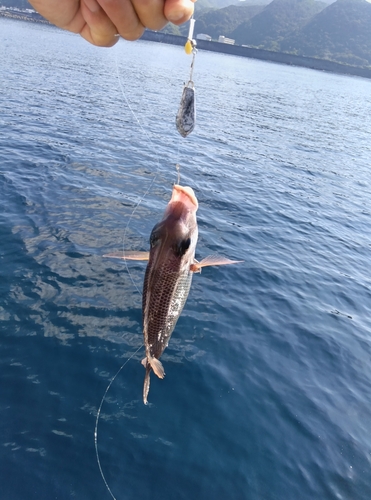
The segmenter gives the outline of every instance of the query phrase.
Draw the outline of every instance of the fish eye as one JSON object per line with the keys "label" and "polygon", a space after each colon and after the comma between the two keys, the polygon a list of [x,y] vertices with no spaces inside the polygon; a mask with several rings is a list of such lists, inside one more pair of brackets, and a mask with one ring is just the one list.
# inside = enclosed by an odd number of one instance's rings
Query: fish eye
{"label": "fish eye", "polygon": [[175,250],[177,255],[179,256],[183,256],[189,248],[191,243],[191,239],[190,238],[186,238],[188,239],[183,240],[177,245]]}
{"label": "fish eye", "polygon": [[184,253],[188,250],[190,246],[191,240],[190,238],[187,239],[182,241],[182,244],[181,244],[183,252]]}
{"label": "fish eye", "polygon": [[159,238],[155,233],[151,233],[150,240],[150,247],[153,248],[159,240]]}

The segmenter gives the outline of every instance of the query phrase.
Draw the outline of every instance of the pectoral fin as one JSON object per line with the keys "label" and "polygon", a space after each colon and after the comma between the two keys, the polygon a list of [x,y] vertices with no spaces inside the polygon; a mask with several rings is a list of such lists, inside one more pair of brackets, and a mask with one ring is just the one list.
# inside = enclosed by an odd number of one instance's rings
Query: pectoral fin
{"label": "pectoral fin", "polygon": [[241,260],[237,261],[231,260],[225,257],[217,255],[210,255],[205,258],[201,261],[199,262],[195,260],[193,264],[191,264],[190,270],[194,272],[200,272],[201,268],[209,266],[226,265],[240,263],[245,262]]}
{"label": "pectoral fin", "polygon": [[103,257],[115,258],[120,259],[127,260],[148,261],[149,259],[149,252],[137,251],[118,251],[120,252],[115,252],[103,255]]}

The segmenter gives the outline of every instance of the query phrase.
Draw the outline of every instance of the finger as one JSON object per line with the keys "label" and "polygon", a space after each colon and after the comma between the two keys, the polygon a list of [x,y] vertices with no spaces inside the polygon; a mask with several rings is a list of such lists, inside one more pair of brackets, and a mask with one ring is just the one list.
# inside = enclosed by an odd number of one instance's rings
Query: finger
{"label": "finger", "polygon": [[165,0],[164,9],[164,14],[167,20],[172,23],[178,25],[182,24],[190,19],[194,11],[194,2],[191,0]]}
{"label": "finger", "polygon": [[117,43],[118,39],[116,26],[112,22],[96,0],[81,0],[81,12],[86,24],[80,32],[81,36],[82,36],[91,43],[98,46],[110,47]]}
{"label": "finger", "polygon": [[121,36],[127,40],[135,40],[141,37],[144,31],[144,27],[137,15],[133,6],[130,0],[98,0],[100,5],[110,19],[114,20],[117,31]]}
{"label": "finger", "polygon": [[70,31],[75,31],[68,27],[77,19],[80,28],[80,30],[84,22],[79,14],[80,6],[80,0],[65,0],[62,2],[59,0],[50,0],[46,3],[45,0],[31,0],[32,7],[53,24],[61,28],[70,29]]}
{"label": "finger", "polygon": [[135,10],[137,15],[141,22],[145,27],[155,31],[160,30],[165,26],[168,22],[164,15],[164,0],[132,0],[133,6]]}

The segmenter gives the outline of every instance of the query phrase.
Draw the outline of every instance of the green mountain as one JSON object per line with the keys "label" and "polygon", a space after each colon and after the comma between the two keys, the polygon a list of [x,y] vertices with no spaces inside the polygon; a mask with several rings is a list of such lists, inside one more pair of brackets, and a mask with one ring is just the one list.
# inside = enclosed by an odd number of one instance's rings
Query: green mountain
{"label": "green mountain", "polygon": [[248,45],[271,50],[279,50],[281,41],[299,28],[303,26],[315,15],[327,6],[324,3],[313,0],[273,0],[264,10],[249,20],[241,23],[230,35],[240,45]]}
{"label": "green mountain", "polygon": [[[216,39],[221,35],[235,39],[237,44],[246,45],[272,50],[327,59],[356,66],[371,67],[371,3],[365,0],[327,0],[323,2],[312,0],[274,0],[266,5],[269,0],[199,0],[196,14],[195,35],[205,33]],[[32,8],[27,0],[0,0],[0,6],[27,9]],[[164,30],[170,33],[187,35],[189,27],[188,23],[179,27],[169,24]],[[203,4],[209,7],[199,10]],[[214,8],[220,5],[224,8]]]}
{"label": "green mountain", "polygon": [[335,60],[344,63],[362,66],[371,66],[371,4],[365,0],[338,0],[315,16],[295,33],[281,42],[281,50],[288,52],[295,52],[303,55]]}
{"label": "green mountain", "polygon": [[195,4],[195,13],[199,13],[201,10],[208,9],[206,10],[215,9],[221,9],[228,6],[233,5],[268,5],[271,0],[247,0],[243,1],[235,0],[198,0]]}
{"label": "green mountain", "polygon": [[[220,9],[209,10],[200,12],[196,17],[194,36],[201,33],[210,35],[214,39],[218,39],[219,35],[225,35],[227,36],[235,30],[243,21],[247,21],[263,10],[264,6],[260,5],[246,5],[246,2],[240,2],[241,5],[233,5]],[[179,28],[182,34],[187,35],[188,33],[188,26],[187,24]]]}

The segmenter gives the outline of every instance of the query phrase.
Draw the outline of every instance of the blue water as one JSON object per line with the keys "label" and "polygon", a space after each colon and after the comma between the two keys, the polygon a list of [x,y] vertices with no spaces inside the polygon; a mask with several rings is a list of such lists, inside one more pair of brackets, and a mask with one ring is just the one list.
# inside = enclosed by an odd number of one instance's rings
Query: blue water
{"label": "blue water", "polygon": [[[190,60],[180,48],[158,44],[121,42],[111,50],[92,47],[76,36],[48,27],[0,19],[0,437],[1,500],[111,499],[101,476],[94,448],[94,429],[98,407],[111,378],[125,364],[104,399],[98,430],[98,449],[102,469],[113,495],[118,499],[368,500],[371,496],[371,278],[371,208],[371,81],[206,52],[197,54],[194,78],[197,90],[198,122],[194,133],[184,140],[175,131],[175,117],[184,81],[188,79]],[[161,217],[176,179],[175,163],[181,163],[181,182],[194,188],[200,204],[198,258],[214,253],[246,261],[241,265],[207,269],[195,276],[188,302],[162,360],[167,374],[163,381],[152,376],[148,407],[142,403],[141,295],[145,264],[108,260],[101,255],[121,248],[147,250],[150,230]]]}

